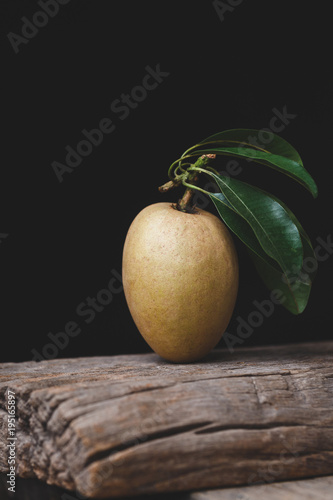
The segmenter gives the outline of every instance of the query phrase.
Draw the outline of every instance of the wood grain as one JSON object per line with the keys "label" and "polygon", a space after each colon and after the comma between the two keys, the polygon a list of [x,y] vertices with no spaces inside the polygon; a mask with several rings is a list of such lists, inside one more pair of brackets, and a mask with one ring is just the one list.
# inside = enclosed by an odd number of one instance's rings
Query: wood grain
{"label": "wood grain", "polygon": [[0,472],[7,472],[6,390],[11,388],[17,395],[17,474],[23,478],[36,477],[50,484],[77,491],[86,496],[105,498],[176,491],[188,491],[226,486],[246,485],[333,474],[333,342],[314,343],[239,349],[232,354],[225,350],[214,351],[202,362],[182,365],[170,364],[154,354],[128,355],[57,360],[0,365]]}

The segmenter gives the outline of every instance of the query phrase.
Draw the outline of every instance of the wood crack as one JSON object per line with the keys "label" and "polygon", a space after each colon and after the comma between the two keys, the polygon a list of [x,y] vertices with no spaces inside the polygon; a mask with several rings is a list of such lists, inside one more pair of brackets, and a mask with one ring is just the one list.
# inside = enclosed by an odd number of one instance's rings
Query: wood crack
{"label": "wood crack", "polygon": [[[180,435],[204,427],[211,424],[211,421],[205,421],[192,424],[185,425],[181,425],[158,431],[146,434],[143,443],[151,442],[152,441],[167,438],[173,436]],[[130,448],[135,448],[133,447],[141,445],[132,443],[136,443],[136,440],[131,439],[115,447],[110,448],[96,453],[88,458],[84,465],[86,467],[90,465],[91,463],[110,457],[111,455]]]}
{"label": "wood crack", "polygon": [[223,431],[236,430],[236,431],[249,430],[277,429],[288,427],[292,428],[303,427],[308,427],[303,424],[296,424],[293,422],[284,422],[277,424],[275,423],[257,424],[227,425],[216,425],[208,428],[196,431],[195,434],[210,434],[219,432]]}
{"label": "wood crack", "polygon": [[[186,380],[181,380],[180,382],[185,384],[199,381],[212,380],[221,379],[221,380],[225,379],[236,378],[251,378],[253,377],[253,373],[237,373],[233,374],[223,374],[219,376],[212,377],[208,377],[202,376],[201,378],[197,378]],[[285,372],[277,371],[272,372],[266,371],[268,372],[260,373],[256,373],[255,377],[266,377],[270,376],[279,375],[284,376],[289,375],[292,373],[289,371]]]}

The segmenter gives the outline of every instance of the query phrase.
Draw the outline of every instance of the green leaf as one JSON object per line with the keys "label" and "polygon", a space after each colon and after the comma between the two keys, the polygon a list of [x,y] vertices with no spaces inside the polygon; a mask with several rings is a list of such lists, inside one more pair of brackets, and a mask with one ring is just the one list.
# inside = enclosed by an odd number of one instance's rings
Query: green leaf
{"label": "green leaf", "polygon": [[212,193],[209,195],[221,218],[229,228],[251,251],[259,256],[263,259],[268,259],[272,266],[276,266],[278,270],[279,268],[278,264],[266,254],[259,242],[253,230],[246,220],[234,210],[232,206],[222,193]]}
{"label": "green leaf", "polygon": [[283,206],[276,200],[261,190],[243,182],[232,178],[226,179],[211,172],[207,172],[215,179],[221,191],[235,211],[246,220],[253,230],[259,242],[265,253],[278,263],[284,273],[289,274],[291,271],[297,273],[301,270],[303,257],[303,248],[300,234],[297,227]]}
{"label": "green leaf", "polygon": [[284,307],[294,314],[299,314],[303,312],[308,302],[311,289],[311,281],[306,279],[306,275],[301,274],[285,274],[270,265],[267,260],[263,259],[251,250],[249,250],[250,255],[255,265],[257,271],[265,284],[269,289],[279,293],[278,297]]}
{"label": "green leaf", "polygon": [[220,132],[208,137],[199,143],[198,146],[201,144],[211,144],[215,143],[224,147],[240,145],[247,146],[288,158],[302,165],[303,164],[299,154],[291,144],[281,137],[268,130],[244,129],[231,129]]}
{"label": "green leaf", "polygon": [[[288,310],[294,314],[299,314],[304,311],[308,301],[310,293],[312,281],[315,274],[315,269],[309,276],[302,272],[298,275],[284,274],[278,264],[266,254],[260,245],[250,225],[235,211],[222,193],[211,193],[210,197],[222,219],[232,232],[236,234],[239,238],[248,248],[249,254],[253,261],[257,271],[263,281],[268,288],[279,294],[279,298],[283,306]],[[300,232],[303,247],[304,257],[314,259],[312,262],[316,262],[314,252],[308,236],[292,212],[281,202],[280,202],[288,212],[289,216],[293,219]]]}
{"label": "green leaf", "polygon": [[247,158],[270,167],[287,175],[300,183],[304,187],[309,190],[311,194],[315,197],[318,195],[318,189],[314,180],[304,167],[300,163],[288,158],[267,152],[239,146],[238,148],[236,147],[217,147],[193,151],[190,155],[200,155],[212,153],[217,154],[241,157]]}
{"label": "green leaf", "polygon": [[[313,270],[308,271],[302,271],[303,275],[308,273],[308,278],[312,283],[317,273],[317,259],[314,252],[310,239],[306,232],[296,217],[290,209],[280,200],[271,194],[267,193],[272,198],[282,205],[288,214],[291,220],[293,221],[297,228],[301,237],[302,244],[303,250],[303,267],[305,260],[310,260],[314,265],[315,263]],[[307,270],[309,267],[307,264],[306,266]]]}
{"label": "green leaf", "polygon": [[282,291],[284,300],[283,304],[285,308],[294,314],[299,314],[303,312],[308,302],[311,290],[312,284],[317,272],[317,260],[309,237],[294,214],[291,211],[282,201],[271,195],[271,197],[279,202],[284,208],[297,227],[299,231],[301,238],[303,250],[303,259],[302,268],[299,273],[290,272],[286,274],[279,272],[269,262],[254,252],[249,248],[249,253],[254,263],[257,270],[263,281],[269,289],[277,289]]}

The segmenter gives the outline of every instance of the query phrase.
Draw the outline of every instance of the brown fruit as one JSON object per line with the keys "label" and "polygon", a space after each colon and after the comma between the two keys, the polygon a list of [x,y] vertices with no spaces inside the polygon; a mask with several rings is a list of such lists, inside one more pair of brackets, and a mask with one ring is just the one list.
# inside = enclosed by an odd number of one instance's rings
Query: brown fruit
{"label": "brown fruit", "polygon": [[162,357],[173,362],[188,362],[197,360],[205,356],[220,340],[230,320],[235,304],[238,287],[238,263],[236,251],[230,233],[224,224],[214,215],[206,211],[198,209],[198,213],[192,214],[181,212],[173,208],[170,203],[156,203],[145,208],[137,215],[130,227],[125,241],[123,255],[123,282],[126,299],[133,319],[141,334],[152,349]]}

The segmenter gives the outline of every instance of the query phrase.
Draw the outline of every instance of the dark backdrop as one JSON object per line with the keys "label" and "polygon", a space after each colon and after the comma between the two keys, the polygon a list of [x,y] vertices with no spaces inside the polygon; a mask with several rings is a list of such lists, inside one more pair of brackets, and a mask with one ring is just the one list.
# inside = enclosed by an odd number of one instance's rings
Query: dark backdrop
{"label": "dark backdrop", "polygon": [[[222,2],[184,0],[180,2],[81,0],[43,1],[1,0],[2,88],[2,161],[0,176],[1,361],[20,361],[39,357],[73,357],[150,351],[131,319],[117,276],[121,273],[122,248],[129,225],[137,213],[147,205],[160,201],[176,201],[181,191],[161,195],[156,188],[166,181],[168,166],[190,146],[216,132],[231,128],[269,128],[276,111],[288,113],[280,135],[293,144],[300,153],[306,167],[318,183],[320,197],[316,200],[294,181],[265,167],[248,164],[239,178],[270,190],[287,203],[300,220],[315,244],[317,238],[329,243],[332,232],[331,177],[332,163],[330,151],[332,134],[331,14],[329,7],[301,1],[233,0]],[[297,318],[279,306],[241,345],[253,345],[326,339],[331,337],[332,279],[333,258],[330,246],[326,258],[320,264],[307,309]],[[228,332],[235,332],[241,317],[245,322],[255,308],[254,301],[266,300],[270,295],[258,278],[243,246],[236,240],[241,272],[239,297]],[[53,162],[65,164],[66,146],[76,149],[79,142],[85,139],[82,130],[91,131],[101,124],[109,131],[72,171],[64,173],[60,183],[52,166]],[[97,311],[87,311],[87,297],[106,297],[101,291],[111,281],[113,300]],[[139,101],[119,110],[121,95],[135,93]],[[151,87],[145,95],[136,88],[153,69],[161,74],[144,81]],[[73,337],[56,335],[66,329]]]}

